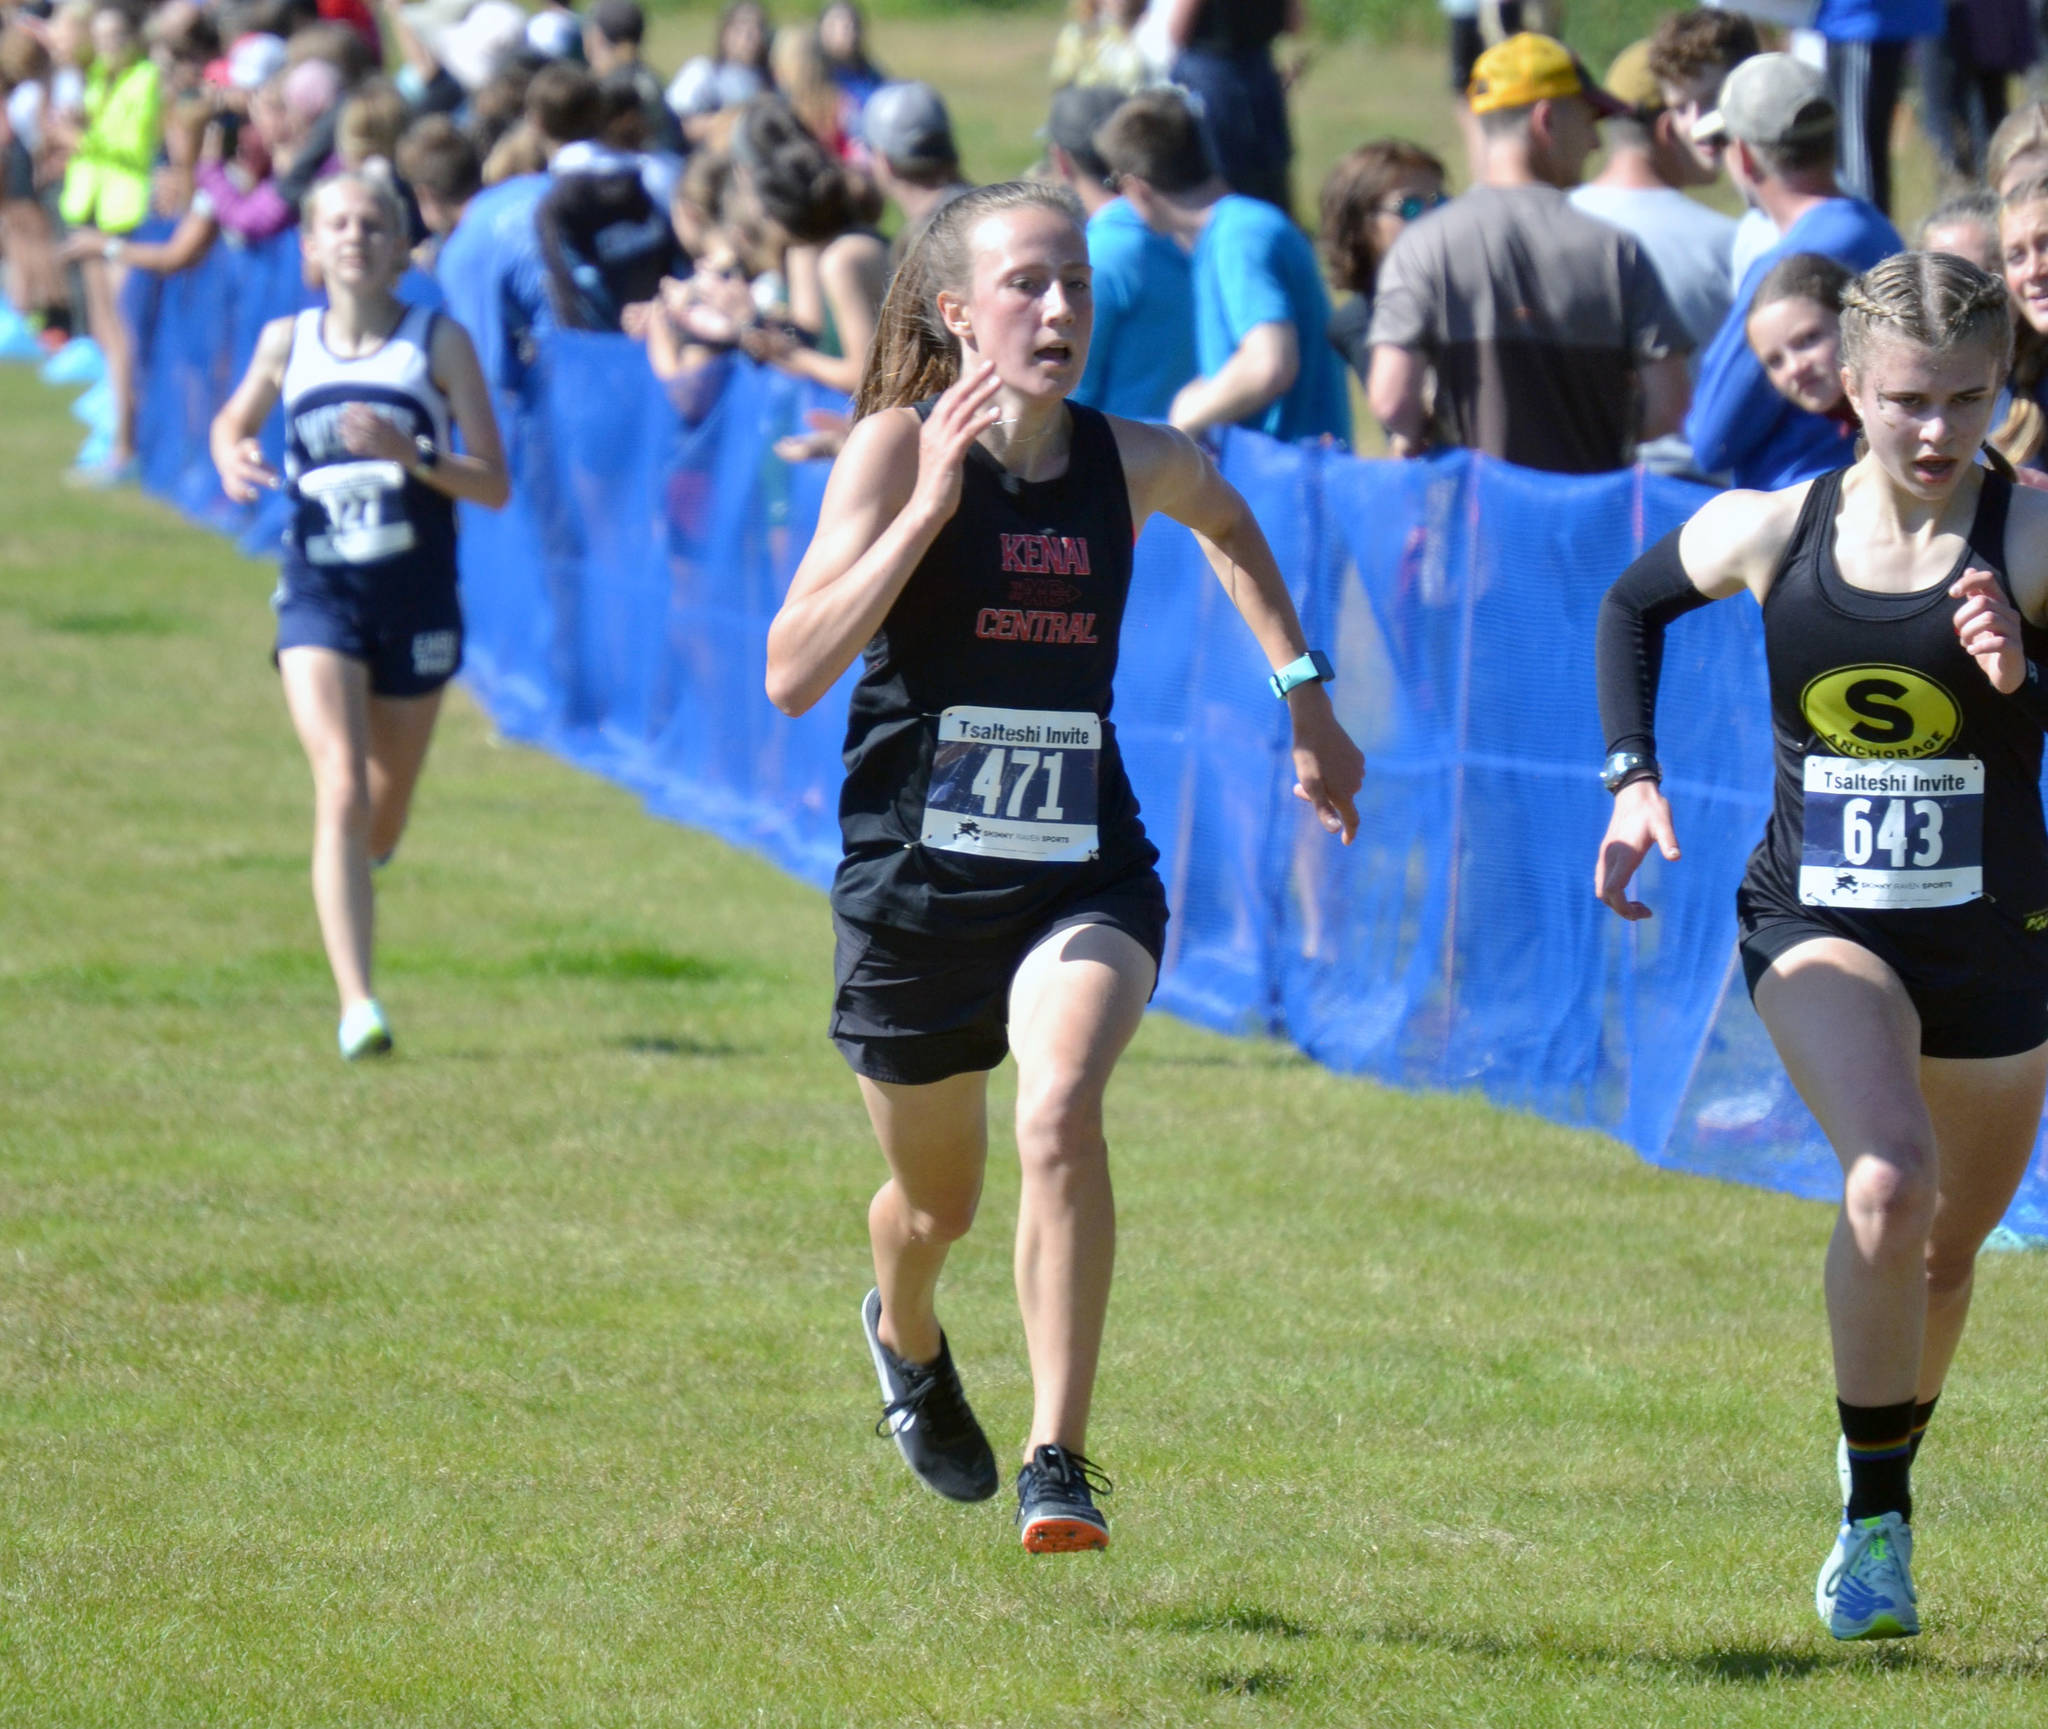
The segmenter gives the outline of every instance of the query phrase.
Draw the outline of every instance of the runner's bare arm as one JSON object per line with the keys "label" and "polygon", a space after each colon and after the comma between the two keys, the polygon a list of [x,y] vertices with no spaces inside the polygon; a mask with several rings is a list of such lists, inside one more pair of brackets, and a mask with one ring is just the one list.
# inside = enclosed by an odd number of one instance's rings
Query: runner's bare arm
{"label": "runner's bare arm", "polygon": [[993,368],[978,366],[941,397],[922,427],[910,409],[874,414],[855,426],[833,469],[820,510],[818,528],[768,633],[766,691],[778,709],[793,716],[804,713],[826,693],[870,640],[959,503],[962,465],[970,445],[996,418],[992,403],[999,381]]}
{"label": "runner's bare arm", "polygon": [[[1193,440],[1176,429],[1111,417],[1137,529],[1153,514],[1165,515],[1193,530],[1218,578],[1275,672],[1301,657],[1310,647],[1281,573],[1249,505]],[[1326,690],[1320,682],[1297,686],[1286,698],[1293,726],[1298,795],[1314,805],[1325,828],[1349,843],[1358,828],[1355,799],[1364,779],[1364,757],[1337,721]]]}
{"label": "runner's bare arm", "polygon": [[281,392],[285,364],[289,356],[295,319],[287,316],[265,324],[245,376],[209,426],[209,450],[228,498],[237,503],[251,503],[260,489],[277,487],[280,479],[263,460],[256,436],[274,407]]}
{"label": "runner's bare arm", "polygon": [[1684,569],[1695,587],[1710,599],[1724,599],[1746,589],[1762,604],[1795,529],[1810,483],[1804,482],[1776,492],[1730,490],[1711,499],[1688,521],[1681,533],[1679,548]]}

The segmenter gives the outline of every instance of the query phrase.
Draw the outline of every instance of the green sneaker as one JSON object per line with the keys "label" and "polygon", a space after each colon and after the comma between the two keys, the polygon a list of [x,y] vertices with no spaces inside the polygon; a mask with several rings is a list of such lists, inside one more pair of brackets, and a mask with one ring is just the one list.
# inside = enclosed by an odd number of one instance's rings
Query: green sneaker
{"label": "green sneaker", "polygon": [[346,1060],[355,1061],[366,1057],[388,1055],[393,1049],[393,1040],[387,1020],[378,1002],[373,999],[365,999],[350,1006],[341,1018],[338,1034],[339,1053]]}
{"label": "green sneaker", "polygon": [[1816,1609],[1833,1637],[1843,1641],[1916,1636],[1921,1631],[1911,1573],[1912,1528],[1895,1511],[1841,1525],[1832,1551],[1816,1582]]}

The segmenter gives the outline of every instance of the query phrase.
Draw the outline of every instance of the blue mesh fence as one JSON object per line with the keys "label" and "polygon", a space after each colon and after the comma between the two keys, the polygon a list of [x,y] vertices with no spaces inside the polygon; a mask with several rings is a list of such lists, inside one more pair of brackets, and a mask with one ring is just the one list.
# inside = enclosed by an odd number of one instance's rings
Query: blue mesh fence
{"label": "blue mesh fence", "polygon": [[[1696,508],[1704,490],[1638,472],[1579,478],[1530,473],[1464,454],[1399,465],[1231,433],[1221,462],[1264,524],[1310,630],[1338,661],[1337,707],[1370,761],[1356,846],[1339,849],[1292,796],[1284,711],[1265,691],[1262,659],[1186,531],[1156,522],[1141,537],[1117,689],[1117,726],[1175,910],[1158,1004],[1225,1032],[1283,1032],[1320,1063],[1404,1086],[1461,1089],[1624,1139],[1656,1164],[1821,1198],[1837,1192],[1834,1158],[1784,1079],[1744,993],[1734,955],[1733,893],[1767,811],[1771,739],[1758,614],[1742,601],[1688,615],[1670,632],[1659,727],[1684,859],[1648,862],[1641,887],[1657,918],[1626,927],[1592,900],[1590,871],[1609,803],[1591,772],[1603,749],[1593,695],[1594,619],[1603,590],[1630,558]],[[814,527],[826,466],[781,463],[770,446],[828,398],[735,356],[685,420],[625,338],[548,331],[501,406],[514,473],[514,504],[503,513],[462,512],[468,682],[501,729],[636,789],[655,813],[710,830],[823,887],[838,856],[836,805],[847,685],[795,722],[776,714],[761,691],[767,627]],[[251,548],[276,544],[276,511],[238,512],[220,496],[205,455],[205,423],[244,365],[263,319],[304,303],[295,241],[214,256],[151,294],[144,319],[144,473],[149,488]],[[2048,1175],[2038,1155],[2006,1224],[2021,1235],[2048,1236]]]}

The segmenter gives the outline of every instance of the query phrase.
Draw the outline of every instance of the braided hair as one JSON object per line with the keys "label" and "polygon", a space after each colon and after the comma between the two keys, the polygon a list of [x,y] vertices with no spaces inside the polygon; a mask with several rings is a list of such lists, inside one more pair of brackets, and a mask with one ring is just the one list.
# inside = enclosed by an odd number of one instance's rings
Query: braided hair
{"label": "braided hair", "polygon": [[960,378],[961,345],[939,315],[936,296],[942,291],[960,293],[967,287],[973,271],[972,234],[986,218],[1025,208],[1043,208],[1070,219],[1077,231],[1085,229],[1085,211],[1071,190],[1048,182],[1012,181],[971,190],[938,210],[908,250],[887,291],[853,406],[856,421],[884,409],[909,405],[944,392]]}
{"label": "braided hair", "polygon": [[[1841,291],[1841,358],[1849,373],[1860,376],[1868,362],[1873,343],[1884,336],[1925,347],[1945,352],[1971,342],[1984,344],[1996,353],[2001,381],[2013,368],[2014,336],[2010,299],[2003,282],[1964,259],[1946,253],[1908,252],[1892,255],[1848,282]],[[2003,426],[1986,447],[1994,468],[2010,477],[2012,456],[2001,440]]]}

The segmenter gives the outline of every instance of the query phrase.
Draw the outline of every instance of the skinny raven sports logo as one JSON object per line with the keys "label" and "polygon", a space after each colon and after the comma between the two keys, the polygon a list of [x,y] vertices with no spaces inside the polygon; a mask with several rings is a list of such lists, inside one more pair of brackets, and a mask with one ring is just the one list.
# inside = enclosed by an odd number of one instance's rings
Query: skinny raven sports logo
{"label": "skinny raven sports logo", "polygon": [[1835,889],[1837,893],[1849,893],[1858,892],[1860,885],[1854,873],[1845,872],[1836,874]]}

